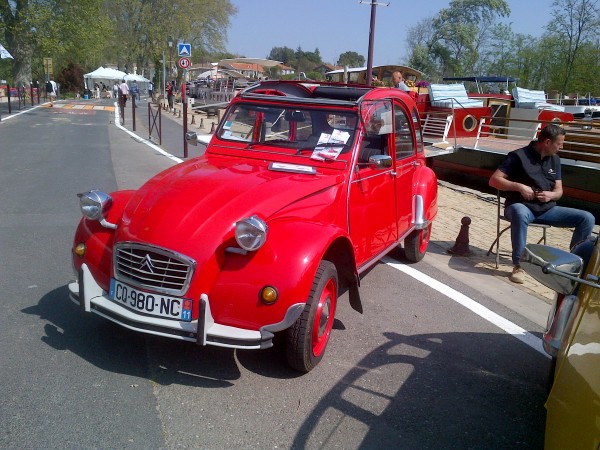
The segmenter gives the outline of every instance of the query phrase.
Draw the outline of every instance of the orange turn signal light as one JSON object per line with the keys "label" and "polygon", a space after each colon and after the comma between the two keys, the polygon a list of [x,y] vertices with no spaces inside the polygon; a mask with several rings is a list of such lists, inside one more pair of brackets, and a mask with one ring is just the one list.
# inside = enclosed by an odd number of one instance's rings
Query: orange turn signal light
{"label": "orange turn signal light", "polygon": [[82,257],[85,255],[86,250],[86,246],[84,243],[80,243],[76,245],[74,249],[74,252],[77,256]]}
{"label": "orange turn signal light", "polygon": [[271,286],[264,286],[260,292],[260,298],[262,302],[268,305],[270,305],[276,302],[278,298],[278,292],[276,288]]}

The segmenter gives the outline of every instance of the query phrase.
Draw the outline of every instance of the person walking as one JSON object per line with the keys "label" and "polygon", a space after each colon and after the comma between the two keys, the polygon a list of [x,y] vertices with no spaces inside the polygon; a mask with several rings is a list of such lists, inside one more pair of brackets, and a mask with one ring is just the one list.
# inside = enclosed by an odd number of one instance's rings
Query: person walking
{"label": "person walking", "polygon": [[154,85],[152,81],[149,81],[148,85],[148,89],[149,99],[151,102],[153,101]]}
{"label": "person walking", "polygon": [[166,89],[167,99],[169,107],[169,111],[172,112],[174,111],[174,91],[175,81],[171,80],[167,85]]}
{"label": "person walking", "polygon": [[48,80],[46,84],[46,90],[47,94],[50,99],[50,107],[53,107],[57,96],[57,92],[58,90],[56,82],[53,80]]}
{"label": "person walking", "polygon": [[119,84],[115,80],[112,90],[113,88],[113,95],[117,100],[119,93]]}
{"label": "person walking", "polygon": [[127,99],[129,95],[129,87],[125,80],[123,79],[119,87],[120,93],[120,98],[122,109],[124,110],[126,105]]}
{"label": "person walking", "polygon": [[528,224],[532,222],[554,226],[574,228],[570,248],[589,237],[595,224],[595,218],[590,212],[577,209],[558,206],[557,202],[563,194],[560,159],[557,153],[562,149],[566,133],[563,128],[555,124],[550,124],[541,130],[537,140],[531,141],[528,146],[509,152],[498,168],[492,175],[489,181],[490,186],[506,193],[505,208],[505,217],[511,222],[511,234],[513,270],[509,278],[512,282],[523,284],[525,271],[520,267],[520,258],[526,244]]}

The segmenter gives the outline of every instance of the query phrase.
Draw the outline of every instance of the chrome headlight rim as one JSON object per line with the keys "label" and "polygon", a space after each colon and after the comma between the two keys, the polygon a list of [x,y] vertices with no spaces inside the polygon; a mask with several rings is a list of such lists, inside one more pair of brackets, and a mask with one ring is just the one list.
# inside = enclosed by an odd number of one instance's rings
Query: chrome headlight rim
{"label": "chrome headlight rim", "polygon": [[243,249],[250,252],[258,251],[266,242],[268,231],[268,227],[264,220],[255,215],[252,216],[235,223],[235,238],[238,245]]}
{"label": "chrome headlight rim", "polygon": [[105,218],[108,211],[112,205],[112,198],[109,194],[97,189],[93,189],[83,193],[77,194],[79,198],[79,204],[82,215],[91,220],[102,220]]}

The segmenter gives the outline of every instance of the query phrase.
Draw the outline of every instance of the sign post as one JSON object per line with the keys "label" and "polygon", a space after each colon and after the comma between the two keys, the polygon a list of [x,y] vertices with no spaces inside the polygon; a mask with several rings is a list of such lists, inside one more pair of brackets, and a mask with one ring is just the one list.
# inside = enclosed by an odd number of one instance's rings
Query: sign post
{"label": "sign post", "polygon": [[52,73],[53,73],[53,65],[52,58],[44,58],[44,71],[46,75],[46,81],[50,81]]}

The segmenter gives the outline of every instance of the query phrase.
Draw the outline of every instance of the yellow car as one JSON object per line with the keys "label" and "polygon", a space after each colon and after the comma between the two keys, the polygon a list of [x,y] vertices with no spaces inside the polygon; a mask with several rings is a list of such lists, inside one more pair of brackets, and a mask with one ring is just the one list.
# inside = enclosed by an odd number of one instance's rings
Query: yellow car
{"label": "yellow car", "polygon": [[533,277],[558,293],[555,305],[549,316],[548,326],[543,338],[544,348],[553,358],[551,377],[552,386],[546,403],[547,415],[545,442],[545,449],[575,449],[600,450],[600,241],[596,238],[587,241],[574,248],[572,253],[541,245],[527,245],[523,255],[522,266]]}

